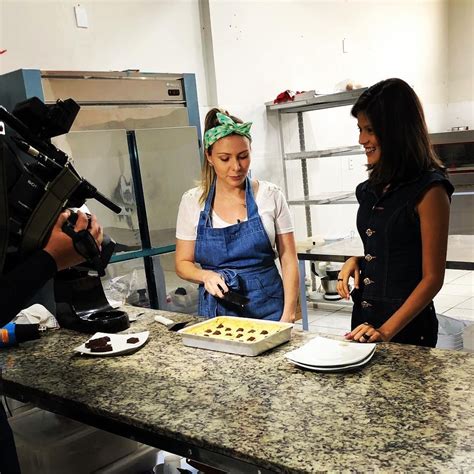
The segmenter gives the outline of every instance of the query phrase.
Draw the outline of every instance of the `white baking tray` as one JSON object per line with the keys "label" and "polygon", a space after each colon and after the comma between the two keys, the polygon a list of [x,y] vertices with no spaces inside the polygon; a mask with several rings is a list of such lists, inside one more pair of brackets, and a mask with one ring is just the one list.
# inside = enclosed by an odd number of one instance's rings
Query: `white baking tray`
{"label": "white baking tray", "polygon": [[[218,316],[179,330],[178,332],[182,337],[183,343],[187,346],[249,356],[256,356],[270,349],[286,342],[290,339],[293,324],[255,319],[225,316]],[[237,339],[236,337],[240,332],[244,335]],[[268,332],[268,334],[262,334],[262,330]],[[232,331],[225,331],[230,327]],[[255,340],[248,340],[254,336]],[[221,334],[216,334],[217,330]],[[227,336],[228,332],[232,335]]]}

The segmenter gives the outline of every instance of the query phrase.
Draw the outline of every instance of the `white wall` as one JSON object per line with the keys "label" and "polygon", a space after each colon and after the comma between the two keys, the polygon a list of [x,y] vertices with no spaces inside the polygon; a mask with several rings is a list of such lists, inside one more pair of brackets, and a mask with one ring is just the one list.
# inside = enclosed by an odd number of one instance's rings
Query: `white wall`
{"label": "white wall", "polygon": [[[430,131],[441,131],[452,125],[448,115],[465,114],[472,96],[472,15],[473,0],[255,0],[209,0],[215,70],[217,103],[245,119],[253,121],[253,176],[283,184],[276,116],[267,113],[264,104],[284,89],[332,91],[337,82],[350,78],[366,86],[390,76],[402,77],[415,87],[424,104]],[[69,0],[0,0],[0,49],[7,48],[8,52],[0,57],[0,74],[19,68],[91,70],[116,70],[135,68],[151,72],[196,72],[202,119],[209,106],[217,105],[208,101],[206,67],[209,56],[204,57],[198,0],[85,0],[81,2],[87,11],[90,28],[76,29],[73,7],[77,2]],[[305,113],[307,149],[355,144],[357,140],[355,123],[349,116],[348,108]],[[330,190],[351,189],[365,177],[364,156],[354,158],[354,170],[348,170],[348,158],[313,160],[310,166],[310,188],[315,192]],[[341,234],[353,231],[355,206],[318,206],[313,209],[314,233]],[[297,127],[294,117],[285,129],[285,141],[288,151],[298,151]],[[299,193],[299,169],[290,172],[290,186],[294,195]],[[305,234],[304,217],[298,213],[297,224],[299,237]],[[342,53],[342,38],[349,38],[350,53]],[[457,48],[458,56],[448,55],[448,46]],[[461,96],[457,95],[459,81],[463,83]],[[460,107],[448,106],[448,97]],[[468,71],[470,57],[471,79]]]}
{"label": "white wall", "polygon": [[[267,114],[264,104],[283,90],[317,90],[323,92],[333,92],[336,84],[348,78],[366,86],[388,77],[401,77],[414,86],[425,106],[430,129],[434,131],[444,130],[447,90],[447,2],[442,0],[418,1],[357,0],[309,1],[233,1],[211,0],[211,14],[218,99],[221,105],[245,119],[253,121],[253,171],[256,176],[282,184],[282,172],[276,114]],[[357,144],[356,122],[349,115],[349,107],[305,113],[307,150]],[[365,179],[364,156],[355,157],[353,170],[349,170],[348,157],[308,161],[310,192],[314,194],[327,191],[353,190],[356,184]],[[330,205],[313,207],[313,234],[349,234],[355,227],[355,206]],[[285,145],[288,151],[299,151],[297,124],[293,116],[285,128]],[[299,165],[295,162],[290,167],[289,179],[290,197],[302,196]],[[298,237],[305,237],[306,231],[303,209],[294,210]],[[349,54],[342,51],[342,38],[349,38]]]}
{"label": "white wall", "polygon": [[450,0],[449,5],[449,48],[448,77],[449,81],[448,100],[447,129],[458,126],[469,126],[470,130],[474,128],[474,0]]}
{"label": "white wall", "polygon": [[[195,73],[197,77],[199,98],[206,103],[205,74],[203,62],[198,4],[196,0],[85,0],[80,2],[68,0],[0,0],[0,49],[8,49],[7,53],[0,56],[0,73],[22,68],[53,70],[112,70],[139,69],[146,72],[181,73]],[[90,28],[76,28],[73,6],[79,3],[86,8]]]}

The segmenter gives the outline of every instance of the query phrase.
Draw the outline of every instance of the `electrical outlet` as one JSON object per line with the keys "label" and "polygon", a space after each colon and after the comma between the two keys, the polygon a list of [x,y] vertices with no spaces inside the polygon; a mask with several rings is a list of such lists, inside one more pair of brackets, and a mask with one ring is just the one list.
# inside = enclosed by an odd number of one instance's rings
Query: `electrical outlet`
{"label": "electrical outlet", "polygon": [[348,168],[349,170],[353,170],[354,166],[354,161],[353,157],[349,157],[348,160]]}

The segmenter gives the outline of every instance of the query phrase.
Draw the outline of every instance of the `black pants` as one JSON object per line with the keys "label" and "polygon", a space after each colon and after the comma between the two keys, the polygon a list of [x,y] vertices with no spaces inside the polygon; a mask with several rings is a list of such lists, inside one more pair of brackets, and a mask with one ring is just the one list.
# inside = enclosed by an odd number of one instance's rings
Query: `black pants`
{"label": "black pants", "polygon": [[16,450],[12,431],[9,424],[4,408],[3,404],[0,400],[0,474],[19,474],[21,473]]}

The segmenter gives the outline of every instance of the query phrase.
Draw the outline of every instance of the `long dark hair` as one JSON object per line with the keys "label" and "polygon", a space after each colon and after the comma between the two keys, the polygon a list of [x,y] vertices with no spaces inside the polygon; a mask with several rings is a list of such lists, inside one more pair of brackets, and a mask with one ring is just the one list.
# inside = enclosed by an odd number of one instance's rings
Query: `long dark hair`
{"label": "long dark hair", "polygon": [[391,78],[377,83],[366,90],[359,98],[351,110],[351,114],[356,118],[359,113],[364,113],[370,122],[381,148],[381,156],[379,162],[367,166],[369,173],[369,180],[373,186],[392,184],[408,181],[414,179],[426,171],[432,169],[445,170],[430,143],[422,105],[414,90],[403,80],[396,78]]}

